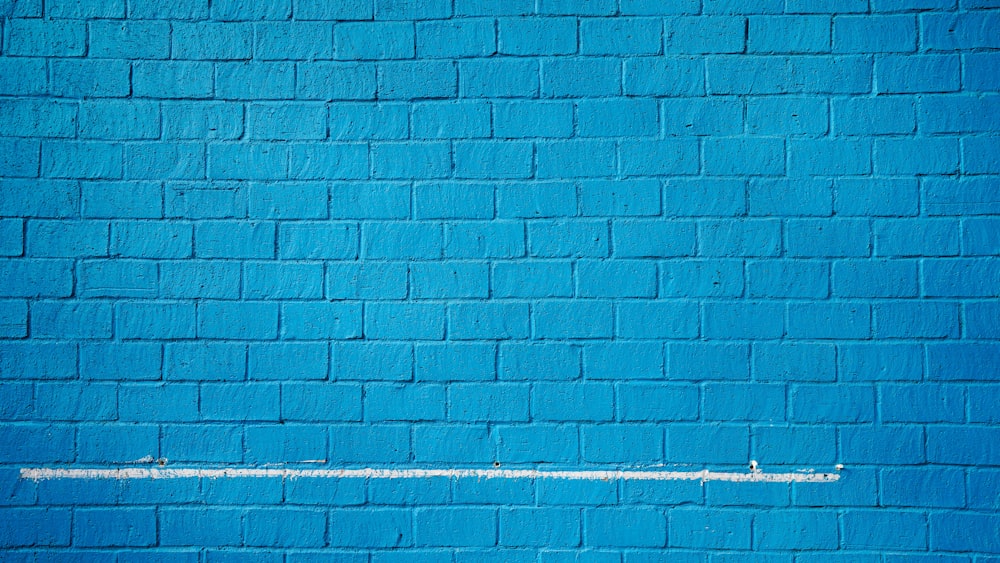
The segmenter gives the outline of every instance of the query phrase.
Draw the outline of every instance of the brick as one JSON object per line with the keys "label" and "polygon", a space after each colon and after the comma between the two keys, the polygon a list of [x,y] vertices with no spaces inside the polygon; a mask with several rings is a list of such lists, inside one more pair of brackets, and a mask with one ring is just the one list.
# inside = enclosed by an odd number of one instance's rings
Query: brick
{"label": "brick", "polygon": [[[45,137],[64,138],[73,137],[77,127],[78,113],[77,105],[62,101],[38,99],[5,99],[0,101],[0,125],[6,136],[19,137]],[[61,147],[67,145],[56,145]]]}
{"label": "brick", "polygon": [[750,519],[747,514],[737,511],[711,511],[693,508],[669,510],[669,545],[678,547],[733,549],[748,548],[751,542]]}
{"label": "brick", "polygon": [[490,58],[488,59],[464,59],[459,62],[458,70],[459,76],[459,93],[462,97],[475,98],[516,98],[535,97],[540,93],[539,62],[528,59],[502,58]]}
{"label": "brick", "polygon": [[667,345],[666,350],[667,363],[666,372],[667,379],[690,380],[718,379],[727,380],[748,380],[750,371],[750,356],[749,347],[744,344],[709,342],[702,343],[672,343]]}
{"label": "brick", "polygon": [[242,541],[240,512],[234,509],[217,509],[177,507],[164,510],[159,516],[159,538],[161,545],[170,546],[195,544],[209,546],[238,545]]}
{"label": "brick", "polygon": [[[162,127],[164,139],[237,139],[242,133],[244,128],[242,107],[236,104],[223,102],[164,102]],[[224,71],[220,69],[220,79]]]}
{"label": "brick", "polygon": [[317,23],[296,21],[270,24],[262,24],[255,26],[254,58],[269,60],[299,60],[312,61],[316,59],[329,59],[333,57],[335,47],[332,41],[332,26],[329,22]]}
{"label": "brick", "polygon": [[611,175],[615,169],[615,146],[606,140],[565,140],[537,143],[535,148],[537,161],[536,172],[537,177],[546,179],[600,177]]}
{"label": "brick", "polygon": [[639,383],[618,385],[618,407],[621,420],[642,422],[643,421],[653,422],[695,420],[698,416],[698,389],[693,385],[670,385]]}
{"label": "brick", "polygon": [[20,508],[8,508],[3,508],[4,522],[0,528],[0,544],[7,548],[34,546],[68,546],[71,540],[71,523],[72,511],[65,509],[32,507]]}
{"label": "brick", "polygon": [[[831,24],[829,16],[817,15],[797,15],[793,16],[753,16],[748,18],[747,37],[747,52],[768,54],[791,53],[830,53],[830,30]],[[728,52],[741,52],[740,49]]]}
{"label": "brick", "polygon": [[[830,292],[830,265],[806,260],[758,260],[747,263],[747,285],[750,296],[757,298],[826,298]],[[866,288],[871,278],[858,275],[858,282],[862,288]],[[843,264],[839,262],[834,265]]]}
{"label": "brick", "polygon": [[[766,549],[770,547],[789,546],[790,550],[800,547],[819,548],[839,545],[836,530],[837,515],[834,511],[813,509],[789,511],[780,513],[763,513],[754,518],[754,545]],[[796,530],[796,536],[791,539],[787,538],[788,530]]]}
{"label": "brick", "polygon": [[232,381],[243,380],[246,374],[246,361],[247,349],[245,345],[226,342],[193,342],[189,343],[172,343],[165,346],[164,355],[164,377],[169,380],[220,381]]}
{"label": "brick", "polygon": [[263,144],[242,144],[228,143],[210,145],[208,149],[208,159],[207,176],[212,179],[255,180],[273,180],[284,179],[288,173],[288,145],[275,143]]}
{"label": "brick", "polygon": [[366,339],[373,340],[443,340],[445,336],[446,316],[445,307],[439,304],[423,303],[396,303],[390,302],[380,303],[376,302],[365,304],[365,323],[364,334]]}
{"label": "brick", "polygon": [[132,96],[147,98],[168,98],[173,99],[196,98],[209,98],[213,92],[213,65],[207,62],[193,61],[137,61],[132,68]]}
{"label": "brick", "polygon": [[[330,378],[336,380],[384,380],[407,381],[413,379],[413,345],[404,343],[335,343],[332,348]],[[378,369],[371,369],[376,365]]]}
{"label": "brick", "polygon": [[[377,89],[375,65],[368,63],[340,62],[310,62],[297,64],[296,93],[299,98],[319,100],[373,100]],[[331,113],[332,117],[337,114]]]}
{"label": "brick", "polygon": [[618,508],[596,508],[586,510],[584,514],[584,531],[589,544],[598,546],[659,547],[666,545],[667,539],[667,519],[662,511],[651,508],[622,509]]}
{"label": "brick", "polygon": [[216,68],[216,97],[226,99],[289,99],[295,96],[295,67],[289,63],[264,63],[233,62],[229,63],[219,63]]}
{"label": "brick", "polygon": [[[918,274],[916,262],[907,260],[846,260],[833,262],[833,295],[844,297],[915,297],[918,293]],[[873,279],[881,280],[879,284],[871,284]]]}
{"label": "brick", "polygon": [[88,56],[94,58],[166,59],[169,55],[170,47],[170,23],[157,21],[126,20],[110,21],[95,20],[88,23],[90,31],[88,49]]}
{"label": "brick", "polygon": [[306,303],[290,302],[281,305],[281,335],[282,339],[298,340],[346,339],[359,338],[361,334],[361,308],[359,304],[337,303]]}
{"label": "brick", "polygon": [[366,146],[354,143],[334,144],[307,143],[290,145],[289,165],[290,177],[294,179],[323,180],[340,180],[365,179],[369,177],[369,162]]}
{"label": "brick", "polygon": [[155,384],[138,384],[121,386],[118,393],[118,415],[120,420],[137,422],[156,421],[181,422],[193,422],[199,420],[199,391],[197,385],[173,383],[169,385]]}
{"label": "brick", "polygon": [[668,56],[666,57],[638,57],[626,59],[623,68],[623,82],[622,86],[624,94],[636,96],[701,96],[705,91],[704,63],[699,59],[691,57]]}
{"label": "brick", "polygon": [[405,462],[411,458],[411,445],[410,429],[409,425],[393,424],[371,424],[367,425],[335,425],[330,427],[330,458],[333,463],[382,463]]}
{"label": "brick", "polygon": [[565,344],[555,343],[531,344],[510,343],[499,346],[499,379],[518,380],[550,379],[555,380],[566,380],[578,378],[581,372],[580,353],[575,347]]}
{"label": "brick", "polygon": [[704,148],[706,161],[706,173],[710,175],[730,176],[735,175],[756,175],[769,176],[780,175],[785,172],[785,145],[780,139],[749,138],[723,138],[706,140]]}
{"label": "brick", "polygon": [[446,410],[445,387],[441,385],[420,384],[375,383],[365,385],[364,402],[364,412],[366,420],[375,421],[435,421],[444,419]]}
{"label": "brick", "polygon": [[283,380],[316,379],[326,379],[328,373],[329,353],[326,343],[283,342],[281,343],[272,343],[252,344],[249,349],[249,377],[256,380],[279,379]]}
{"label": "brick", "polygon": [[582,459],[587,462],[606,463],[648,464],[657,463],[663,460],[664,441],[662,428],[647,424],[605,424],[603,425],[586,425],[581,427]]}
{"label": "brick", "polygon": [[419,22],[416,27],[416,54],[422,58],[458,58],[484,56],[489,56],[497,52],[493,21],[484,18],[460,20]]}
{"label": "brick", "polygon": [[199,407],[202,419],[212,421],[278,421],[280,417],[280,407],[279,400],[280,390],[277,384],[255,382],[251,384],[239,383],[201,383],[200,388]]}
{"label": "brick", "polygon": [[661,339],[695,338],[699,332],[698,310],[694,303],[690,303],[667,301],[647,300],[620,303],[617,308],[617,336],[626,338],[647,339]]}
{"label": "brick", "polygon": [[487,264],[478,262],[447,261],[439,263],[412,264],[410,270],[410,278],[414,298],[421,299],[462,298],[484,298],[488,296],[489,290],[489,269]]}
{"label": "brick", "polygon": [[834,381],[836,372],[835,348],[830,344],[803,342],[788,342],[784,343],[767,343],[755,344],[753,350],[753,371],[756,381]]}
{"label": "brick", "polygon": [[[708,89],[711,94],[742,94],[746,95],[807,93],[812,94],[857,94],[871,92],[873,67],[871,58],[860,56],[843,56],[831,57],[806,55],[793,57],[737,56],[723,56],[707,60],[707,73]],[[789,75],[797,78],[788,81]]]}
{"label": "brick", "polygon": [[451,381],[474,380],[492,380],[496,378],[496,345],[484,343],[468,343],[450,344],[419,344],[414,347],[415,362],[414,369],[416,381]]}
{"label": "brick", "polygon": [[669,54],[742,53],[745,48],[745,22],[741,17],[705,15],[697,17],[684,16],[664,18],[664,53]]}
{"label": "brick", "polygon": [[527,385],[512,383],[458,383],[450,386],[449,391],[448,419],[454,421],[477,422],[528,422],[529,389]]}
{"label": "brick", "polygon": [[494,446],[485,425],[466,424],[429,424],[419,425],[414,428],[414,459],[418,462],[486,463],[494,460]]}
{"label": "brick", "polygon": [[457,93],[457,69],[455,63],[448,61],[392,61],[379,63],[377,68],[379,98],[408,100],[419,98],[451,98]]}
{"label": "brick", "polygon": [[656,296],[657,281],[655,263],[648,261],[635,260],[599,261],[580,260],[577,264],[577,294],[582,297],[642,297],[651,298]]}
{"label": "brick", "polygon": [[450,305],[448,309],[448,339],[459,340],[474,340],[483,339],[512,340],[528,338],[529,332],[529,312],[527,304],[511,303],[463,303]]}
{"label": "brick", "polygon": [[590,58],[566,57],[568,58],[543,60],[541,66],[541,96],[555,98],[601,96],[615,96],[622,92],[622,82],[619,62],[615,59],[594,57]]}
{"label": "brick", "polygon": [[532,176],[533,162],[533,148],[531,143],[512,141],[464,141],[454,143],[454,173],[457,178],[489,179],[526,178]]}
{"label": "brick", "polygon": [[415,33],[413,24],[406,22],[357,22],[355,23],[341,23],[335,26],[333,35],[336,58],[346,60],[377,60],[414,58]]}
{"label": "brick", "polygon": [[413,539],[412,511],[395,508],[381,509],[366,508],[362,509],[339,508],[330,511],[329,525],[331,530],[330,537],[330,545],[352,547],[395,547],[412,545]]}

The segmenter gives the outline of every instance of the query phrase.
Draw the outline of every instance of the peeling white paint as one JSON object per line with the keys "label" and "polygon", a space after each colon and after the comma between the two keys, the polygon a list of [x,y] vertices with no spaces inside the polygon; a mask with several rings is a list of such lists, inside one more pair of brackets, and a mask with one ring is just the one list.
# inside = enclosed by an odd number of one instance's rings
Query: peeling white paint
{"label": "peeling white paint", "polygon": [[72,469],[64,468],[21,468],[20,477],[37,481],[56,479],[112,479],[119,480],[142,479],[209,478],[318,478],[343,479],[414,479],[439,477],[451,478],[510,479],[548,479],[602,481],[615,480],[650,481],[711,481],[789,483],[828,483],[838,481],[841,475],[829,473],[799,472],[767,473],[756,470],[749,473],[739,472],[695,471],[621,470],[549,470],[527,469],[387,469],[371,468],[349,469],[287,469],[265,468],[105,468]]}

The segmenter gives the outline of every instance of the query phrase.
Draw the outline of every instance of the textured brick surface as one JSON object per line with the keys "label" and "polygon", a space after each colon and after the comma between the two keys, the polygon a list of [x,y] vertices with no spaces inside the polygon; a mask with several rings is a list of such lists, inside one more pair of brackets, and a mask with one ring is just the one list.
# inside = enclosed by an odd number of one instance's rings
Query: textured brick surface
{"label": "textured brick surface", "polygon": [[[0,546],[5,561],[366,562],[421,561],[791,563],[944,561],[986,563],[1000,559],[1000,19],[996,0],[0,0]],[[406,480],[317,479],[23,480],[20,467],[145,466],[158,460],[170,467],[619,468],[638,466],[744,471],[753,459],[766,471],[843,469],[835,483],[636,482],[433,478]]]}

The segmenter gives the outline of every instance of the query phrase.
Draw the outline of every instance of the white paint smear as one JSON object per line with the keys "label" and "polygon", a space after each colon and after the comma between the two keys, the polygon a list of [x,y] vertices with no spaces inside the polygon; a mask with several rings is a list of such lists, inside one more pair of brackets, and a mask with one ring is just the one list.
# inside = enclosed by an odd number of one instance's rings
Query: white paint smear
{"label": "white paint smear", "polygon": [[210,469],[188,468],[142,468],[129,467],[104,469],[99,468],[79,469],[57,468],[21,468],[20,478],[33,480],[70,479],[113,479],[118,480],[194,478],[317,478],[342,479],[415,479],[441,477],[446,478],[512,479],[551,479],[596,481],[621,480],[644,481],[710,481],[788,483],[830,483],[839,480],[840,475],[832,473],[794,472],[779,473],[749,472],[623,470],[548,470],[526,469],[388,469],[371,468],[351,469],[287,469],[265,468],[226,468]]}

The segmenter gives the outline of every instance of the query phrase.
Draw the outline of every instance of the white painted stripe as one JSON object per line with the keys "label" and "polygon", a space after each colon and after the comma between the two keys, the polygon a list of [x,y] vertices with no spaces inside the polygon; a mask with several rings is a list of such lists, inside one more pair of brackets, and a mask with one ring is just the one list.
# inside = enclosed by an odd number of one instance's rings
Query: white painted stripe
{"label": "white painted stripe", "polygon": [[68,479],[116,479],[236,478],[309,478],[352,479],[414,479],[439,477],[454,478],[507,479],[560,479],[564,480],[703,481],[794,483],[828,483],[838,481],[841,475],[834,473],[795,472],[778,473],[750,472],[627,470],[547,470],[525,469],[387,469],[372,468],[352,469],[287,469],[265,468],[228,468],[210,469],[188,468],[129,468],[106,469],[21,468],[20,478],[33,480]]}

